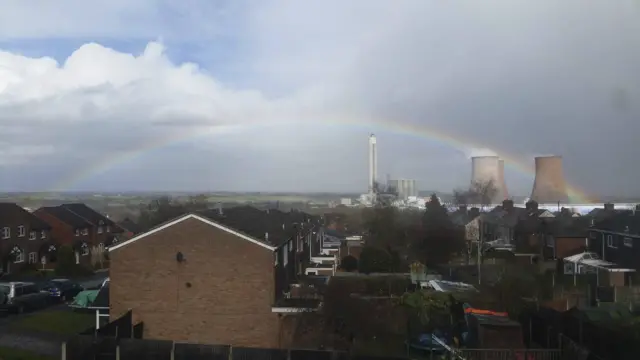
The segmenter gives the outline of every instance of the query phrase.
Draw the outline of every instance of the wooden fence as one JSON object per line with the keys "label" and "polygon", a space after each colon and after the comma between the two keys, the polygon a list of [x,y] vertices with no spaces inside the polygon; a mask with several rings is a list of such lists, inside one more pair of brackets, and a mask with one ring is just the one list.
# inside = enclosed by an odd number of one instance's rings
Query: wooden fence
{"label": "wooden fence", "polygon": [[[273,349],[238,347],[234,347],[227,345],[212,345],[194,344],[155,340],[101,338],[88,335],[78,335],[63,344],[61,360],[68,360],[406,360],[410,357],[375,357],[359,355],[351,355],[345,352],[321,350],[286,349]],[[438,360],[456,360],[461,358],[467,360],[551,360],[574,359],[563,357],[560,350],[533,349],[512,350],[502,349],[463,349],[454,354],[448,354],[425,353],[420,358]]]}

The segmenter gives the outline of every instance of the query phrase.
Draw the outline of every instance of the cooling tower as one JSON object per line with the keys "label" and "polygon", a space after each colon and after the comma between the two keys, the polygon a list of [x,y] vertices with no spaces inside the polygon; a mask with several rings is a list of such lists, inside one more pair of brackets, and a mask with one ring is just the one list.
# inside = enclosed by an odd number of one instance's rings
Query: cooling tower
{"label": "cooling tower", "polygon": [[503,192],[501,195],[501,201],[509,198],[508,191],[504,174],[504,160],[500,159],[499,162],[499,171],[500,169],[499,176],[499,181],[500,187]]}
{"label": "cooling tower", "polygon": [[562,156],[548,156],[544,157],[535,157],[535,179],[530,199],[540,204],[563,203],[568,203],[568,196],[563,171],[562,160]]}
{"label": "cooling tower", "polygon": [[495,194],[491,200],[493,204],[501,203],[505,199],[506,190],[503,185],[504,181],[503,170],[503,162],[502,165],[498,156],[484,156],[480,157],[472,157],[472,173],[471,186],[472,188],[478,185],[482,186],[491,183],[492,186],[496,188]]}

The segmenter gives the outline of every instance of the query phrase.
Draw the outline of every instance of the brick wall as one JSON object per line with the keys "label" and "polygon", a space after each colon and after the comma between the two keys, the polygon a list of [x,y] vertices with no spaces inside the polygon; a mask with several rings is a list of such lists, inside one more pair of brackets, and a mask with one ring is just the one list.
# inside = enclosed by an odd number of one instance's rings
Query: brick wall
{"label": "brick wall", "polygon": [[[217,344],[274,348],[279,346],[280,317],[270,311],[274,296],[274,266],[273,253],[267,249],[194,219],[189,219],[111,252],[110,289],[111,316],[119,316],[133,308],[134,322],[145,321],[145,338]],[[185,261],[179,264],[175,258],[178,251],[184,255]]]}

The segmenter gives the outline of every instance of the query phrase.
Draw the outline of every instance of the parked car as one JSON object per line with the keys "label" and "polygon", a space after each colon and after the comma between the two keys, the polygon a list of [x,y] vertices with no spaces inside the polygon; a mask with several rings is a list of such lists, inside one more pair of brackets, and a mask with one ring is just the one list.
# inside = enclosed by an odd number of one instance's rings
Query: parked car
{"label": "parked car", "polygon": [[82,286],[75,282],[68,279],[53,279],[43,284],[41,288],[45,291],[49,293],[49,296],[57,301],[65,302],[68,300],[72,299],[80,292],[84,290]]}
{"label": "parked car", "polygon": [[46,307],[49,303],[49,292],[41,291],[36,284],[29,282],[0,282],[0,307],[6,309],[20,313],[22,313],[27,310],[32,310]]}

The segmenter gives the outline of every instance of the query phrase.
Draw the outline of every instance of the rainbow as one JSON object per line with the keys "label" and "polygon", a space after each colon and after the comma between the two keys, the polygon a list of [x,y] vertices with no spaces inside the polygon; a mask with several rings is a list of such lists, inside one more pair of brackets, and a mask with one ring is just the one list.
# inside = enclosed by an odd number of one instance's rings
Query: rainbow
{"label": "rainbow", "polygon": [[[115,153],[110,153],[92,163],[92,165],[71,173],[52,187],[52,192],[61,192],[73,188],[76,184],[99,175],[119,165],[127,163],[156,150],[171,146],[190,142],[200,138],[216,136],[218,127],[211,126],[212,131],[203,131],[203,127],[195,127],[167,136],[155,138],[153,140],[136,144],[135,148]],[[360,127],[368,131],[377,130],[384,132],[414,137],[438,143],[457,150],[467,155],[474,149],[481,149],[488,148],[487,146],[462,137],[452,135],[424,125],[367,119],[368,120],[355,121],[351,118],[334,118],[330,120],[323,119],[317,124],[335,124],[339,126],[350,125]],[[524,160],[519,157],[499,151],[498,155],[503,159],[507,168],[532,178],[536,175],[532,160]],[[592,202],[591,197],[574,185],[568,183],[567,188],[571,202],[588,203]],[[239,129],[264,125],[251,124],[242,126],[238,125],[232,126],[237,130]],[[291,123],[277,122],[268,126],[273,126],[286,124],[291,126]],[[223,135],[228,127],[223,127]]]}

